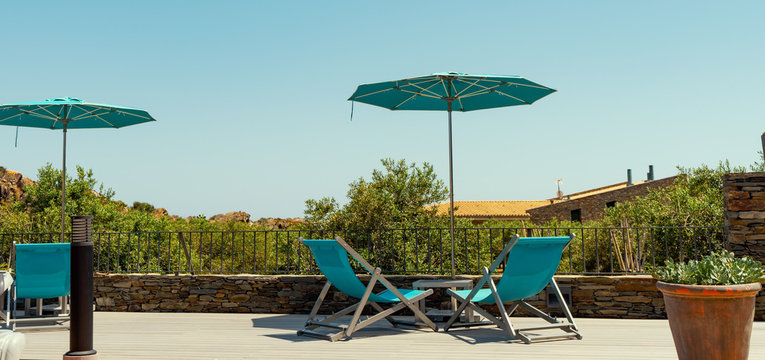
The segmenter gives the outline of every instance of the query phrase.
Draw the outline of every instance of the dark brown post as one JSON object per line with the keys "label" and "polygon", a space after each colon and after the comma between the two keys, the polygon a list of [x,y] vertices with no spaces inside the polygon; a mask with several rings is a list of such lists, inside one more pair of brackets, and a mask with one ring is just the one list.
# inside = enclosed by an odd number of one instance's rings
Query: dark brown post
{"label": "dark brown post", "polygon": [[97,351],[93,349],[93,253],[92,230],[92,216],[71,216],[72,228],[71,253],[71,309],[70,340],[70,351],[64,355],[64,359],[71,358],[77,358],[98,359]]}

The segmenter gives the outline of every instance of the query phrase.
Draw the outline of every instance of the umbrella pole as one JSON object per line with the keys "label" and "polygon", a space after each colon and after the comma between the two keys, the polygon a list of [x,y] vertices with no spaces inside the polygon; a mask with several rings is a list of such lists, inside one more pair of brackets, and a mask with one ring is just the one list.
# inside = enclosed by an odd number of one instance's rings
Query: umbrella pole
{"label": "umbrella pole", "polygon": [[449,180],[450,202],[450,226],[451,248],[451,275],[452,279],[456,279],[455,256],[455,248],[454,225],[454,207],[453,184],[453,170],[452,147],[452,102],[448,101],[448,114],[449,136]]}
{"label": "umbrella pole", "polygon": [[66,141],[67,129],[68,121],[63,121],[63,150],[62,173],[62,199],[61,222],[61,242],[65,242],[65,219],[66,197]]}

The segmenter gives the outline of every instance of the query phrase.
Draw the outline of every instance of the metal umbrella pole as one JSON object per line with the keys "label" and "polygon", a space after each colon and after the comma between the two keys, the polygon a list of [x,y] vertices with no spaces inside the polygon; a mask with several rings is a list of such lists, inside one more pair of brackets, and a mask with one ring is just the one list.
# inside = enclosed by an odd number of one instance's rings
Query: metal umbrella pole
{"label": "metal umbrella pole", "polygon": [[62,173],[62,198],[61,221],[61,242],[65,242],[65,229],[66,217],[65,213],[66,205],[66,144],[67,128],[69,120],[61,120],[63,124],[63,150]]}
{"label": "metal umbrella pole", "polygon": [[448,86],[448,95],[446,100],[448,105],[449,147],[449,181],[450,203],[450,227],[451,249],[451,275],[452,279],[456,278],[455,257],[455,248],[454,225],[454,206],[453,183],[453,166],[452,143],[452,89],[451,78],[447,78]]}

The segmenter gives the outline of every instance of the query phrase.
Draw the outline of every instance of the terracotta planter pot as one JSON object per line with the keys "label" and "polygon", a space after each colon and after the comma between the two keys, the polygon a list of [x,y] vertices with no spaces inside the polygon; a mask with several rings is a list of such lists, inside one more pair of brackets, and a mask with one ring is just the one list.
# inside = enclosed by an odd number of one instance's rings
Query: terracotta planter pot
{"label": "terracotta planter pot", "polygon": [[659,282],[655,284],[663,294],[667,313],[676,349],[679,359],[748,359],[749,348],[756,296],[762,287],[759,283],[736,285],[687,285]]}

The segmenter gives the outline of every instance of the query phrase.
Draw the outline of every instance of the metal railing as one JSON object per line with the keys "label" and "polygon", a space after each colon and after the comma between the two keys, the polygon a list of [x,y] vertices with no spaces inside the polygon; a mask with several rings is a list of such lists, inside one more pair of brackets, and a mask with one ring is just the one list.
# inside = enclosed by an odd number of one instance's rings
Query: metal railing
{"label": "metal railing", "polygon": [[[300,238],[331,238],[341,236],[371,263],[389,274],[446,274],[450,273],[451,243],[448,229],[333,230],[274,230],[99,233],[93,234],[95,271],[110,273],[202,273],[307,274],[318,274],[311,252],[299,242]],[[604,275],[645,273],[649,266],[662,265],[667,258],[679,261],[699,258],[724,246],[725,227],[715,227],[517,228],[455,228],[455,267],[459,274],[479,274],[481,267],[488,265],[515,233],[525,236],[561,236],[573,233],[577,236],[563,254],[558,273]],[[8,260],[11,242],[59,242],[59,234],[0,234],[0,262]]]}

